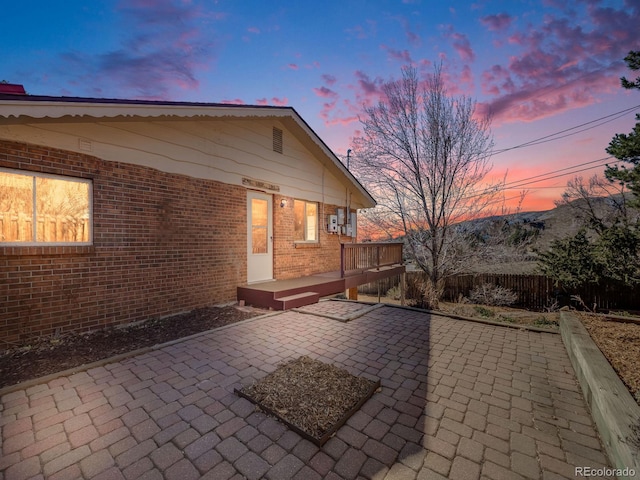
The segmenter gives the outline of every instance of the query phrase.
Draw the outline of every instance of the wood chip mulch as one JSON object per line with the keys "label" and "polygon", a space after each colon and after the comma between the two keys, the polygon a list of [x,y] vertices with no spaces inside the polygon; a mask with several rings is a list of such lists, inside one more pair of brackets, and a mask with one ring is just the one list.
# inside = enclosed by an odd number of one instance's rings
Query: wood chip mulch
{"label": "wood chip mulch", "polygon": [[149,320],[142,323],[121,328],[107,328],[87,334],[70,333],[65,335],[31,339],[13,347],[0,351],[0,388],[80,366],[116,355],[178,339],[194,334],[234,323],[266,313],[257,309],[243,309],[232,306],[199,308],[190,312],[160,319]]}
{"label": "wood chip mulch", "polygon": [[581,314],[581,321],[598,347],[639,404],[640,402],[640,370],[638,366],[640,358],[640,324],[617,321],[601,316]]}
{"label": "wood chip mulch", "polygon": [[252,385],[247,386],[235,392],[259,406],[262,410],[277,417],[295,431],[318,445],[322,445],[380,386],[380,381],[375,382],[365,378],[355,376],[343,369],[303,356],[281,365],[273,372]]}

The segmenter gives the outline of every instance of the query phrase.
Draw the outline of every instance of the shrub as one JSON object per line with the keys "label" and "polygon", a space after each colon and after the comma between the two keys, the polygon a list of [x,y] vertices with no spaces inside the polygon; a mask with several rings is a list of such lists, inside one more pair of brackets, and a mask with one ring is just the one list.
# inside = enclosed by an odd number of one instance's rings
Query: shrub
{"label": "shrub", "polygon": [[423,274],[421,275],[412,275],[408,277],[406,297],[409,301],[409,304],[416,307],[432,310],[437,310],[439,306],[439,300],[442,295],[444,282],[440,282],[437,289],[427,277]]}
{"label": "shrub", "polygon": [[470,301],[473,303],[492,306],[502,306],[511,305],[517,301],[518,295],[514,292],[501,286],[487,283],[475,287],[470,291],[469,296]]}
{"label": "shrub", "polygon": [[386,297],[390,298],[394,300],[400,300],[402,294],[400,286],[394,286],[389,289],[386,293]]}

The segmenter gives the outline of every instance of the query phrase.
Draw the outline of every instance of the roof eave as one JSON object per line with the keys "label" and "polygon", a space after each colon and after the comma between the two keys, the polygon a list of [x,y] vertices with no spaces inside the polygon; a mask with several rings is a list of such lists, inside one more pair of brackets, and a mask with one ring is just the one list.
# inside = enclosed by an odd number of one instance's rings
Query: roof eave
{"label": "roof eave", "polygon": [[375,207],[376,202],[369,193],[342,163],[332,151],[292,106],[278,106],[211,103],[153,101],[147,100],[125,100],[72,97],[20,96],[0,94],[0,118],[11,119],[59,119],[64,117],[81,119],[86,118],[146,118],[175,117],[180,118],[263,117],[275,117],[283,120],[292,119],[301,132],[309,138],[338,174],[355,187],[361,195],[365,208]]}

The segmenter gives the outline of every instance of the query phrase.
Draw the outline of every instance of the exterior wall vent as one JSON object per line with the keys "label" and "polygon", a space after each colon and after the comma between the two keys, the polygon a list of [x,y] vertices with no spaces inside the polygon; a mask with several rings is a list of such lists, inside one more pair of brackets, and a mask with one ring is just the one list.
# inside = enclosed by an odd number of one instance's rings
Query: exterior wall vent
{"label": "exterior wall vent", "polygon": [[279,153],[283,154],[283,130],[276,127],[273,127],[273,151]]}

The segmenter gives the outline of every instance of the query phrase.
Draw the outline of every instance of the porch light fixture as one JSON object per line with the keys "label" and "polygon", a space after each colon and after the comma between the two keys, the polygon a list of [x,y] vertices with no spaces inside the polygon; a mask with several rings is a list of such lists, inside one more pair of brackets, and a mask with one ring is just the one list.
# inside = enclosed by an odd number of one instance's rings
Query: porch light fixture
{"label": "porch light fixture", "polygon": [[285,208],[287,205],[287,201],[286,199],[282,199],[280,203],[280,207],[283,208]]}

